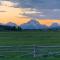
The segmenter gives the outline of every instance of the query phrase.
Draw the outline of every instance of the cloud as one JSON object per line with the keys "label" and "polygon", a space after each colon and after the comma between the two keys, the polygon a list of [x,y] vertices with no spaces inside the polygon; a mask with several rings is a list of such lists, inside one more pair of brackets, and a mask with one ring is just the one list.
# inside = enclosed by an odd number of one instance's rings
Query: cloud
{"label": "cloud", "polygon": [[38,9],[29,8],[25,8],[23,9],[22,7],[22,12],[19,14],[30,18],[37,18],[43,13],[37,10]]}
{"label": "cloud", "polygon": [[[51,19],[60,19],[60,0],[9,0],[15,3],[17,2],[17,5],[13,7],[18,8],[23,8],[24,12],[23,16],[24,15],[30,17],[36,18],[40,18]],[[34,10],[30,10],[32,11],[28,10],[28,8],[32,9],[36,9]],[[26,11],[25,9],[26,7]],[[41,12],[43,13],[40,13]]]}
{"label": "cloud", "polygon": [[17,3],[14,3],[10,1],[0,1],[1,5],[4,6],[8,6],[8,7],[17,5]]}
{"label": "cloud", "polygon": [[43,18],[51,19],[60,19],[60,9],[41,9],[39,10],[43,12],[43,16],[44,15],[46,16]]}
{"label": "cloud", "polygon": [[[32,18],[37,18],[41,19],[45,18],[43,19],[60,19],[60,9],[43,9],[37,10],[37,9],[32,11],[28,11],[22,15],[24,15]],[[33,12],[33,13],[32,14],[32,12]]]}
{"label": "cloud", "polygon": [[19,3],[18,4],[18,6],[25,8],[32,8],[45,9],[60,9],[60,0],[10,0],[10,1]]}
{"label": "cloud", "polygon": [[[0,18],[4,19],[13,18],[17,17],[18,16],[21,11],[22,13],[22,9],[20,8],[15,8],[10,6],[15,6],[16,4],[16,3],[9,1],[0,1],[1,5],[0,6]],[[21,14],[21,16],[22,16],[22,15]]]}
{"label": "cloud", "polygon": [[8,12],[6,11],[2,11],[4,10],[0,11],[0,13],[3,12]]}
{"label": "cloud", "polygon": [[[20,10],[18,16],[21,17],[22,16],[34,18],[39,18],[52,19],[60,19],[60,0],[0,0],[0,7],[1,5],[4,6],[8,7],[6,6],[13,8],[13,11],[15,9],[19,9]],[[7,11],[9,9],[4,9]],[[3,6],[3,8],[4,8],[4,7]],[[3,10],[2,9],[2,11],[3,11]]]}
{"label": "cloud", "polygon": [[29,8],[24,8],[23,11],[25,14],[33,14],[42,13],[39,11],[36,10],[38,9]]}
{"label": "cloud", "polygon": [[[28,8],[32,8],[43,9],[60,9],[60,0],[7,0],[11,2],[17,3],[17,6],[16,7]],[[9,2],[9,4],[10,4],[10,3]]]}

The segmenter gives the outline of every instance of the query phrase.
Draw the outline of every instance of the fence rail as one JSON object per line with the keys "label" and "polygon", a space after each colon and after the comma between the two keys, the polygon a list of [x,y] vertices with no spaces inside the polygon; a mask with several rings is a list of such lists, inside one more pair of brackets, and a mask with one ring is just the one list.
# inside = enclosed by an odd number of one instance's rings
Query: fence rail
{"label": "fence rail", "polygon": [[3,55],[5,56],[7,53],[7,55],[13,53],[17,54],[16,55],[20,54],[20,56],[25,56],[30,55],[34,57],[37,57],[46,56],[44,57],[49,56],[55,56],[59,55],[60,57],[60,46],[43,46],[31,45],[22,45],[24,46],[20,45],[22,46],[0,46],[0,56],[4,56]]}

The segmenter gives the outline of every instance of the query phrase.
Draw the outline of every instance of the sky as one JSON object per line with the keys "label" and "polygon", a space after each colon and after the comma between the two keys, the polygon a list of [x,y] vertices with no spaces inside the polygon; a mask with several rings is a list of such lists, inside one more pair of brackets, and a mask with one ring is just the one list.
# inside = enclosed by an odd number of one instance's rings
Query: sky
{"label": "sky", "polygon": [[26,23],[32,19],[37,20],[42,24],[51,25],[51,23],[55,22],[59,23],[60,21],[60,0],[0,0],[0,23],[5,23],[12,22],[17,24],[18,25],[25,23]]}

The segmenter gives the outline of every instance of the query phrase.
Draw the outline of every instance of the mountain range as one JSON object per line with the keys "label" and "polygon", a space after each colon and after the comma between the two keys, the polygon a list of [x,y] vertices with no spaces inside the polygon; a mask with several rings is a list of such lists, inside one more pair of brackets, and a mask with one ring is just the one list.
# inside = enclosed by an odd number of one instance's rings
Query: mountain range
{"label": "mountain range", "polygon": [[[56,29],[54,28],[60,29],[60,25],[57,23],[52,23],[51,26],[48,27],[48,26],[41,24],[37,21],[32,19],[33,20],[28,21],[28,22],[18,26],[21,27],[23,29],[43,29],[47,28],[52,29]],[[17,26],[15,23],[9,22],[7,24],[6,22],[5,26],[9,26],[14,27],[12,26]],[[5,24],[0,23],[0,25],[4,25]]]}
{"label": "mountain range", "polygon": [[9,22],[6,24],[4,25],[11,26],[17,26],[15,23]]}
{"label": "mountain range", "polygon": [[48,27],[45,25],[40,24],[38,21],[34,20],[30,20],[30,21],[26,23],[21,25],[20,27],[23,29],[43,29]]}
{"label": "mountain range", "polygon": [[59,29],[60,31],[60,25],[57,23],[52,23],[52,25],[48,27],[50,28],[48,29],[53,29],[54,30]]}

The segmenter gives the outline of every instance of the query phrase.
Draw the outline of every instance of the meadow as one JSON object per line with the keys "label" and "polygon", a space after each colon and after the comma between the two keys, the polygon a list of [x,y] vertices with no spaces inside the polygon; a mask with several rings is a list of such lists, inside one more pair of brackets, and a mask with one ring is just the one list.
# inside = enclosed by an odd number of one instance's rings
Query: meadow
{"label": "meadow", "polygon": [[27,31],[13,32],[0,32],[0,45],[35,45],[33,44],[38,45],[57,45],[58,44],[59,46],[60,42],[60,32],[56,31],[45,32],[41,31],[35,31],[31,30],[33,31]]}
{"label": "meadow", "polygon": [[[7,32],[9,31],[4,32],[0,32],[0,46],[18,46],[23,45],[21,46],[26,45],[41,45],[39,46],[44,45],[42,46],[47,45],[60,45],[60,31],[46,31],[32,30],[20,30],[22,31],[17,32],[19,31],[13,32],[15,31]],[[9,57],[8,54],[5,56],[8,56],[4,58],[0,58],[2,60],[6,60],[4,59],[9,60],[60,60],[59,56],[58,58],[54,57],[50,56],[52,57],[44,58],[32,58],[34,57],[27,55],[29,56],[20,57],[20,54],[15,52],[11,52],[13,53],[9,53]],[[0,52],[1,52],[1,51],[0,50]],[[27,59],[27,57],[28,57],[28,58]]]}

